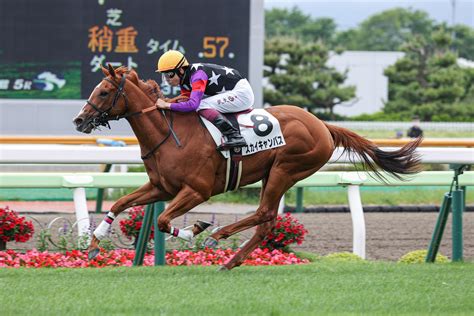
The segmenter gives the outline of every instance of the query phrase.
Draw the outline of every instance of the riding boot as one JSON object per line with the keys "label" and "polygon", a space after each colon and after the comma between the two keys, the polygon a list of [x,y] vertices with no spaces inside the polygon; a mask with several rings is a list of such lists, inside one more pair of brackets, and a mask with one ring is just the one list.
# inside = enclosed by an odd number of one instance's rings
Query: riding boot
{"label": "riding boot", "polygon": [[221,114],[219,114],[212,122],[227,139],[228,140],[221,145],[216,149],[221,151],[226,150],[237,147],[245,147],[247,144],[245,140],[241,135],[239,129],[235,128],[226,117]]}

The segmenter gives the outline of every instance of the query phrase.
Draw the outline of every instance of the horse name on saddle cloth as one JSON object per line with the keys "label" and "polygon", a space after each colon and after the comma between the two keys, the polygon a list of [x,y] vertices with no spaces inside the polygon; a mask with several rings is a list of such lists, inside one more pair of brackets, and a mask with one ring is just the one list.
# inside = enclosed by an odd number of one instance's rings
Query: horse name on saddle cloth
{"label": "horse name on saddle cloth", "polygon": [[[253,109],[251,112],[235,114],[240,127],[241,134],[245,139],[247,143],[247,146],[242,148],[242,155],[245,156],[257,153],[258,152],[286,145],[278,120],[272,115],[264,109]],[[224,142],[223,137],[219,130],[211,123],[205,119],[202,118],[208,130],[211,134],[217,146],[221,145]],[[228,150],[221,152],[225,158],[229,158],[230,154]]]}

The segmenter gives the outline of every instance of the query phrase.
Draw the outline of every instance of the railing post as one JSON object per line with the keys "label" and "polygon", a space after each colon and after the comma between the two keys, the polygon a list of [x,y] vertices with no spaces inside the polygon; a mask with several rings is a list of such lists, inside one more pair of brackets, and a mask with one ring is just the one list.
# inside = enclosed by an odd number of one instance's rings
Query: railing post
{"label": "railing post", "polygon": [[464,209],[463,200],[464,202],[463,194],[463,190],[458,189],[453,191],[452,194],[453,203],[452,204],[452,262],[463,261],[463,213]]}
{"label": "railing post", "polygon": [[136,245],[136,249],[135,256],[133,262],[133,266],[139,266],[143,265],[143,262],[147,246],[147,243],[151,232],[151,228],[153,216],[154,211],[153,204],[148,204],[145,210],[141,228],[139,234]]}
{"label": "railing post", "polygon": [[278,210],[278,214],[282,214],[284,213],[285,201],[285,195],[283,195],[279,203]]}
{"label": "railing post", "polygon": [[75,188],[73,191],[73,197],[77,222],[78,231],[78,235],[81,236],[85,235],[89,235],[89,231],[90,225],[89,216],[88,212],[87,205],[86,193],[85,188]]}
{"label": "railing post", "polygon": [[468,167],[467,165],[457,164],[450,164],[450,168],[454,170],[454,176],[450,192],[445,194],[445,195],[438,219],[427,254],[426,262],[434,262],[437,254],[447,220],[450,207],[452,208],[452,261],[454,262],[463,260],[463,220],[462,218],[465,207],[465,188],[459,185],[459,177]]}
{"label": "railing post", "polygon": [[348,185],[348,195],[349,203],[353,226],[353,253],[364,259],[366,258],[366,245],[365,247],[366,237],[365,220],[360,196],[360,192],[359,185]]}
{"label": "railing post", "polygon": [[155,261],[155,266],[160,265],[166,265],[165,253],[166,255],[165,242],[165,234],[158,230],[157,219],[160,214],[164,211],[165,207],[165,202],[158,202],[154,204],[154,214],[153,218],[154,228],[154,239]]}
{"label": "railing post", "polygon": [[298,213],[302,213],[303,211],[303,200],[304,188],[302,187],[297,187],[296,190],[296,208],[295,212]]}
{"label": "railing post", "polygon": [[425,262],[430,263],[435,262],[444,231],[448,218],[451,205],[452,197],[450,193],[445,193],[443,201],[440,210],[435,228],[432,237]]}
{"label": "railing post", "polygon": [[[122,147],[126,147],[126,143],[123,141],[119,141],[111,139],[105,138],[100,138],[96,140],[96,143],[100,146]],[[102,211],[102,205],[103,201],[104,189],[100,187],[97,191],[96,213],[101,213]],[[112,165],[113,164],[106,164],[104,171],[106,173],[110,172]]]}
{"label": "railing post", "polygon": [[469,167],[468,165],[458,164],[450,164],[450,168],[454,170],[455,174],[453,182],[455,188],[452,193],[452,200],[453,198],[452,207],[452,262],[463,261],[463,214],[465,207],[465,201],[464,192],[463,188],[459,185],[459,181],[458,177],[464,173]]}
{"label": "railing post", "polygon": [[[97,213],[101,213],[102,211],[103,200],[104,192],[104,188],[101,188],[97,189],[97,191],[96,208],[95,212]],[[103,172],[106,173],[110,172],[112,165],[113,164],[106,164],[106,165]]]}

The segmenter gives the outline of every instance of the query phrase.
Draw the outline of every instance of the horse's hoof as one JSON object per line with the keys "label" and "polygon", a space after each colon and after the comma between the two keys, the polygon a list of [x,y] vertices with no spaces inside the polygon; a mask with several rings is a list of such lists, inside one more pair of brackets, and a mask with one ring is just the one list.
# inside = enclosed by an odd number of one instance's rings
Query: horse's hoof
{"label": "horse's hoof", "polygon": [[231,270],[226,267],[227,266],[222,265],[216,270],[219,272],[226,272]]}
{"label": "horse's hoof", "polygon": [[202,231],[203,231],[208,228],[208,227],[212,225],[213,224],[205,221],[199,220],[197,220],[197,221],[194,225],[198,226],[201,230]]}
{"label": "horse's hoof", "polygon": [[199,220],[193,225],[192,231],[194,235],[195,236],[199,234],[205,230],[210,226],[212,225],[211,223]]}
{"label": "horse's hoof", "polygon": [[99,248],[95,248],[91,250],[88,253],[88,260],[92,260],[98,256],[100,252],[100,249]]}
{"label": "horse's hoof", "polygon": [[212,237],[208,236],[204,241],[202,245],[203,247],[214,248],[218,245],[218,241]]}

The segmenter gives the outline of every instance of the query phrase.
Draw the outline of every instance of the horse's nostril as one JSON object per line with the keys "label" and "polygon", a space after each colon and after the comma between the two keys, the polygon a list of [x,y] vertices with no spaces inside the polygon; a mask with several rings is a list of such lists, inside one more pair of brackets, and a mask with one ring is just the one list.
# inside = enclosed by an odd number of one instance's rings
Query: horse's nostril
{"label": "horse's nostril", "polygon": [[82,124],[83,123],[83,119],[79,117],[78,117],[74,119],[73,122],[76,126],[78,126]]}

